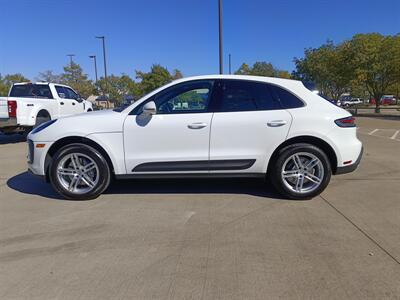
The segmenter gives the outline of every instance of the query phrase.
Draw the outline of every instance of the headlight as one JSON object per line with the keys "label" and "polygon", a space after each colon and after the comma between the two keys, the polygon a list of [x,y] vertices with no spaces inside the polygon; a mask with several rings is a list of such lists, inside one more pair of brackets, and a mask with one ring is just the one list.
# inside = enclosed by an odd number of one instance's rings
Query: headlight
{"label": "headlight", "polygon": [[37,127],[32,130],[31,133],[31,134],[35,134],[39,132],[48,127],[57,121],[57,119],[53,120],[51,120],[44,123],[43,123]]}

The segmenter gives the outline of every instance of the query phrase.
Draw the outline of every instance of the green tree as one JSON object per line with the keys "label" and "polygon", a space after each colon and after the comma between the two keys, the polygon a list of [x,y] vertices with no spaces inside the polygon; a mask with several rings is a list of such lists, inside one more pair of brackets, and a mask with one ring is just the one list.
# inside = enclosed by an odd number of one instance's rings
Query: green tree
{"label": "green tree", "polygon": [[291,76],[289,72],[276,68],[270,63],[263,61],[259,62],[255,62],[251,68],[247,63],[243,63],[240,67],[235,73],[237,75],[246,75],[261,76],[272,77],[287,78],[291,78]]}
{"label": "green tree", "polygon": [[75,90],[82,95],[82,97],[86,98],[95,92],[95,88],[92,81],[88,79],[87,74],[83,73],[83,71],[79,64],[73,62],[64,67],[64,73],[61,74],[61,82],[72,87]]}
{"label": "green tree", "polygon": [[349,90],[351,85],[351,81],[354,76],[354,71],[347,62],[352,61],[352,51],[349,43],[344,43],[338,46],[334,45],[332,41],[329,41],[318,48],[310,48],[305,50],[305,57],[300,59],[296,58],[294,60],[296,67],[296,71],[293,77],[306,81],[311,81],[315,83],[317,87],[323,94],[332,98],[338,100],[341,95]]}
{"label": "green tree", "polygon": [[124,100],[125,96],[130,95],[136,97],[138,94],[138,88],[136,84],[128,75],[124,74],[121,76],[112,75],[107,77],[107,83],[103,77],[97,82],[97,86],[100,90],[105,92],[108,96],[111,102],[118,104],[122,104]]}
{"label": "green tree", "polygon": [[177,78],[183,77],[179,70],[175,70],[173,74],[170,73],[167,68],[163,67],[158,64],[154,64],[151,68],[150,72],[144,72],[136,70],[136,79],[139,79],[138,88],[139,96],[146,94],[168,83]]}
{"label": "green tree", "polygon": [[29,80],[21,74],[19,73],[15,73],[17,74],[8,74],[3,77],[2,77],[0,73],[0,96],[7,96],[10,88],[13,85],[11,84],[22,82],[28,82]]}
{"label": "green tree", "polygon": [[56,83],[61,83],[63,82],[62,77],[61,75],[55,74],[50,70],[46,70],[46,71],[39,73],[38,77],[35,79],[38,81]]}
{"label": "green tree", "polygon": [[396,86],[400,81],[400,35],[390,36],[385,36],[375,33],[369,34],[359,34],[354,36],[350,42],[352,49],[354,58],[350,63],[351,67],[355,70],[355,81],[360,84],[365,86],[372,97],[374,97],[376,105],[375,111],[380,113],[380,99],[392,86]]}
{"label": "green tree", "polygon": [[244,63],[240,66],[240,68],[234,73],[237,75],[251,75],[251,72],[252,70],[248,64]]}

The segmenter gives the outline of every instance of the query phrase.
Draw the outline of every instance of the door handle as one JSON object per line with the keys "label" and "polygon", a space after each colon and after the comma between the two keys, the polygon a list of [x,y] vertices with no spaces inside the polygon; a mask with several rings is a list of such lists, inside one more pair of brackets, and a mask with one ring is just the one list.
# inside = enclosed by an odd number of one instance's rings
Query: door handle
{"label": "door handle", "polygon": [[64,102],[60,102],[60,105],[64,105]]}
{"label": "door handle", "polygon": [[197,123],[193,123],[189,125],[188,126],[189,129],[201,129],[207,126],[207,124],[205,123],[199,122]]}
{"label": "door handle", "polygon": [[76,105],[75,102],[72,102],[72,105]]}
{"label": "door handle", "polygon": [[270,127],[278,127],[283,126],[287,124],[287,121],[283,120],[274,120],[269,122],[266,124]]}

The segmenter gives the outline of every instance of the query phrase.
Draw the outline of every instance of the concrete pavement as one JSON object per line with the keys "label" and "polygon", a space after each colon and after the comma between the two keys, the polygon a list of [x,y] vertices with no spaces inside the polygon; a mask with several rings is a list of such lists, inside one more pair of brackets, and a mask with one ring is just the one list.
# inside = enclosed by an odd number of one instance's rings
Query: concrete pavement
{"label": "concrete pavement", "polygon": [[108,192],[96,200],[80,202],[60,200],[49,185],[25,173],[25,143],[0,143],[0,241],[0,299],[349,299],[400,299],[400,141],[367,134],[375,128],[400,130],[400,121],[358,118],[359,136],[365,146],[365,155],[360,167],[355,173],[333,177],[331,184],[321,196],[309,201],[293,201],[282,199],[261,182],[236,180],[166,181],[131,181],[114,183]]}

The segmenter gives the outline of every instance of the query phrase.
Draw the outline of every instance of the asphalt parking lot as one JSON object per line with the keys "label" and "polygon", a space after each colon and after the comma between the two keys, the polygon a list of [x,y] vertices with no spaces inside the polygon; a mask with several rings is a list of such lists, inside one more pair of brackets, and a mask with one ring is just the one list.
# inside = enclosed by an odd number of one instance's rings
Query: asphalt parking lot
{"label": "asphalt parking lot", "polygon": [[281,198],[261,182],[237,180],[165,181],[130,181],[114,183],[108,192],[96,200],[79,202],[62,200],[54,193],[49,185],[26,173],[26,146],[18,136],[8,137],[0,136],[0,299],[277,299],[400,299],[400,121],[371,118],[357,118],[359,136],[365,147],[364,157],[358,170],[354,173],[334,177],[323,195],[308,201],[289,201]]}

